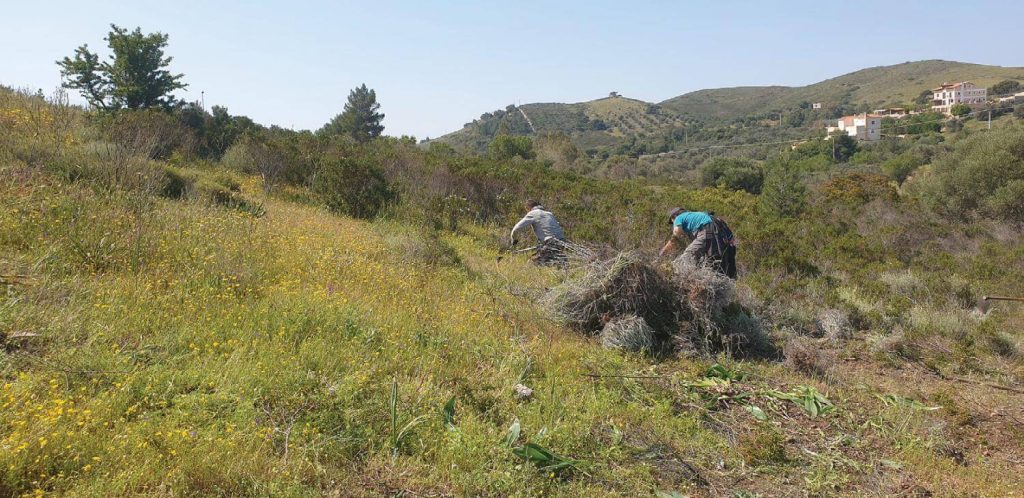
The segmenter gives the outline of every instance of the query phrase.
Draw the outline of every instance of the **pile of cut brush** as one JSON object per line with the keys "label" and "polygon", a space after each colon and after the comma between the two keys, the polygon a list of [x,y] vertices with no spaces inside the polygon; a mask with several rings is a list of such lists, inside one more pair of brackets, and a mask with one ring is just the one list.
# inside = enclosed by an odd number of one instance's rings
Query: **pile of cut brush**
{"label": "pile of cut brush", "polygon": [[656,264],[653,258],[638,251],[629,251],[606,260],[594,262],[579,269],[573,277],[550,291],[545,298],[545,304],[558,318],[574,329],[590,335],[599,335],[604,346],[651,353],[676,351],[685,354],[708,354],[720,351],[731,353],[756,352],[765,346],[766,341],[757,318],[736,302],[733,281],[709,268],[693,264],[681,258],[677,259],[669,266]]}

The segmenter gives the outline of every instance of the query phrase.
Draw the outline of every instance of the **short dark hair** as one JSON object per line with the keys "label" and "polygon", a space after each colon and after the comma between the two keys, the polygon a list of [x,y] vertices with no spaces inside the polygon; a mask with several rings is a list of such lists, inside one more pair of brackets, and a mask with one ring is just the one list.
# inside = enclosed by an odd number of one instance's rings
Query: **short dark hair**
{"label": "short dark hair", "polygon": [[524,206],[528,209],[532,209],[538,206],[542,206],[540,202],[534,199],[529,199],[525,201]]}

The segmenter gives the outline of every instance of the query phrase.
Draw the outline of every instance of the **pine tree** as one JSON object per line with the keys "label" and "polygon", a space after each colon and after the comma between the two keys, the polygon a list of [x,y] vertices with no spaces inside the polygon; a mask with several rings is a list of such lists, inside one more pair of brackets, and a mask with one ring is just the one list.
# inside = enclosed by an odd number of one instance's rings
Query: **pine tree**
{"label": "pine tree", "polygon": [[365,143],[381,135],[385,127],[381,124],[385,114],[379,112],[380,105],[376,100],[375,91],[363,84],[350,92],[343,112],[335,117],[317,132],[324,135],[347,135],[360,143]]}

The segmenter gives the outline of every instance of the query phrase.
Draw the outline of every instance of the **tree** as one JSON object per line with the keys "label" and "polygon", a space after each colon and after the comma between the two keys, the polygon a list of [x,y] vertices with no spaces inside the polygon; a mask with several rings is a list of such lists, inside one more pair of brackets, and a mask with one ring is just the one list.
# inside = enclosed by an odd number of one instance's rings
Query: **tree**
{"label": "tree", "polygon": [[765,209],[781,217],[797,217],[807,208],[807,189],[802,180],[798,171],[784,161],[780,161],[768,166],[760,201]]}
{"label": "tree", "polygon": [[1022,91],[1022,86],[1019,81],[1013,80],[1004,80],[987,89],[990,95],[1006,95],[1016,93]]}
{"label": "tree", "polygon": [[533,148],[533,144],[530,138],[526,136],[521,136],[499,135],[489,144],[488,148],[491,155],[494,159],[501,160],[508,160],[518,156],[524,159],[533,159],[535,155]]}
{"label": "tree", "polygon": [[213,106],[210,112],[206,112],[196,103],[191,103],[181,106],[175,111],[182,123],[194,131],[197,140],[195,152],[206,159],[219,160],[230,147],[246,132],[254,131],[259,127],[252,120],[244,116],[231,116],[225,107]]}
{"label": "tree", "polygon": [[859,149],[857,140],[841,130],[837,130],[831,134],[831,136],[824,140],[810,140],[799,145],[793,150],[794,159],[802,159],[817,156],[825,157],[836,162],[845,162],[851,158]]}
{"label": "tree", "polygon": [[784,115],[783,120],[783,124],[787,127],[793,128],[803,126],[806,120],[806,116],[803,110],[796,110],[788,112]]}
{"label": "tree", "polygon": [[364,84],[351,90],[342,113],[337,115],[317,132],[323,135],[347,135],[359,143],[366,143],[380,136],[385,128],[381,123],[385,115],[379,112],[380,106],[376,99],[376,92]]}
{"label": "tree", "polygon": [[913,100],[915,104],[923,105],[927,105],[931,103],[934,98],[934,93],[931,89],[926,89],[921,92],[918,97]]}
{"label": "tree", "polygon": [[144,35],[139,27],[131,32],[112,24],[111,30],[105,40],[112,53],[107,61],[101,62],[98,54],[91,52],[86,43],[77,48],[73,58],[67,57],[57,63],[61,68],[64,88],[77,89],[91,106],[105,110],[162,108],[169,109],[175,106],[178,101],[170,93],[188,86],[180,81],[184,75],[170,73],[167,69],[173,58],[164,56],[164,49],[167,45],[168,35],[159,32]]}
{"label": "tree", "polygon": [[953,105],[950,109],[950,114],[957,117],[962,117],[967,115],[972,112],[970,106],[961,103]]}

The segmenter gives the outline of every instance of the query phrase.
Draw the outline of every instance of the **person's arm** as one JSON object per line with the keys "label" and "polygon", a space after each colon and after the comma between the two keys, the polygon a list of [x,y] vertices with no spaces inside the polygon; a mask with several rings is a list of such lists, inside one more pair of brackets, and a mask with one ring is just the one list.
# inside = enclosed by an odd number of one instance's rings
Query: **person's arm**
{"label": "person's arm", "polygon": [[675,250],[677,244],[677,240],[681,239],[685,234],[684,230],[679,226],[674,226],[673,229],[672,235],[661,250],[659,256],[663,257],[667,254]]}
{"label": "person's arm", "polygon": [[516,234],[521,230],[527,227],[532,225],[534,221],[530,214],[527,214],[513,227],[510,236],[510,241],[513,246],[516,242]]}

